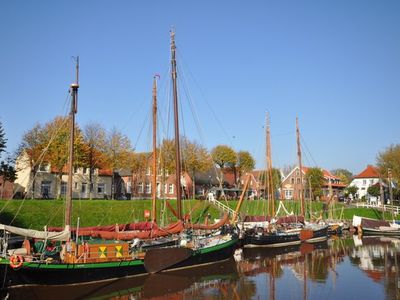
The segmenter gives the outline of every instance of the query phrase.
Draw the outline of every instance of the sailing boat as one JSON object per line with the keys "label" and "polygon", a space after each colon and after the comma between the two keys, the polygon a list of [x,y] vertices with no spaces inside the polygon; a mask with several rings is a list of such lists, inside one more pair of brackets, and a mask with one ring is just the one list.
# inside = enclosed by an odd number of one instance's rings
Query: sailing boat
{"label": "sailing boat", "polygon": [[[4,225],[0,225],[0,229],[3,234],[0,239],[0,272],[2,276],[2,287],[6,287],[35,284],[44,285],[71,284],[82,283],[118,278],[199,266],[229,259],[232,255],[238,241],[237,227],[229,226],[220,227],[215,231],[202,231],[196,236],[196,226],[187,223],[187,231],[181,234],[179,245],[170,247],[152,248],[145,250],[137,246],[137,239],[127,241],[115,240],[111,241],[99,240],[79,242],[79,238],[73,239],[71,232],[72,188],[73,150],[74,132],[77,97],[79,85],[77,76],[76,83],[71,84],[71,92],[72,96],[70,118],[71,125],[70,148],[68,169],[69,173],[64,230],[60,232],[53,232],[47,231],[41,232]],[[175,50],[175,33],[171,31],[171,52],[172,78],[174,93],[175,134],[176,156],[176,177],[178,212],[179,221],[183,223],[182,212],[182,204],[180,186],[180,163],[178,109]],[[9,249],[8,244],[11,233],[31,239],[25,239],[21,247],[17,249]],[[31,246],[32,239],[38,240],[41,244],[41,250]],[[77,75],[79,65],[77,60]]]}
{"label": "sailing boat", "polygon": [[269,222],[262,226],[256,223],[251,227],[245,230],[243,237],[245,247],[279,247],[300,244],[301,242],[299,233],[297,231],[293,232],[288,229],[292,229],[289,224],[281,224],[288,221],[286,220],[278,219],[276,220],[272,218],[275,217],[274,196],[272,169],[272,161],[270,135],[269,115],[267,115],[266,122],[266,155],[267,169],[266,174],[268,194],[268,200],[269,204],[268,206]]}

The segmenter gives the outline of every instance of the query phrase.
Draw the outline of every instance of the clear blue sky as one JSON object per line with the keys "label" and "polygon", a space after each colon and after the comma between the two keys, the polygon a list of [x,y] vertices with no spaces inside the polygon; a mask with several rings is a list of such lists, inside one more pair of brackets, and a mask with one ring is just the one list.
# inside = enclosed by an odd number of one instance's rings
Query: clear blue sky
{"label": "clear blue sky", "polygon": [[171,24],[175,27],[178,52],[178,64],[185,73],[179,77],[185,80],[186,93],[181,81],[181,95],[190,94],[198,115],[204,140],[198,137],[185,118],[184,130],[187,136],[203,142],[208,149],[218,144],[228,144],[239,150],[248,150],[256,157],[258,167],[264,166],[264,129],[265,111],[269,111],[271,119],[273,162],[278,167],[296,162],[295,117],[299,117],[302,135],[310,153],[303,163],[313,166],[317,165],[327,169],[346,168],[355,173],[360,172],[366,165],[375,163],[377,153],[393,143],[400,143],[400,1],[298,1],[97,1],[0,1],[0,82],[1,92],[0,119],[4,125],[8,141],[8,150],[13,151],[20,142],[22,134],[38,122],[44,123],[65,112],[65,103],[69,84],[74,81],[74,66],[71,56],[79,55],[81,62],[78,121],[81,127],[91,121],[101,122],[108,130],[114,126],[130,137],[138,151],[146,150],[142,140],[147,138],[147,129],[139,135],[150,105],[152,78],[155,73],[161,74],[159,101],[166,103],[169,65],[169,32]]}

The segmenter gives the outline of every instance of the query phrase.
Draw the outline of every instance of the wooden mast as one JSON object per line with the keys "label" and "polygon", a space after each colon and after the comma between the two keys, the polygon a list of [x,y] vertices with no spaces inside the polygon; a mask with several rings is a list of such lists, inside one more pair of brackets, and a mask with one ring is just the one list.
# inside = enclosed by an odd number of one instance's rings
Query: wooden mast
{"label": "wooden mast", "polygon": [[153,117],[153,162],[152,167],[153,171],[152,184],[152,222],[156,222],[156,211],[157,177],[157,142],[156,138],[157,130],[157,84],[156,77],[158,76],[154,76],[153,85],[152,95],[153,99],[152,113]]}
{"label": "wooden mast", "polygon": [[275,212],[274,199],[274,187],[273,182],[272,161],[271,145],[270,132],[270,120],[269,115],[267,112],[266,121],[266,139],[267,169],[267,180],[268,194],[268,198],[270,205],[270,216],[274,216]]}
{"label": "wooden mast", "polygon": [[175,161],[176,189],[177,205],[177,209],[178,219],[182,220],[182,212],[181,191],[181,177],[180,179],[181,173],[180,154],[179,131],[179,127],[178,116],[179,118],[178,109],[177,82],[176,54],[175,37],[175,33],[172,29],[170,33],[171,41],[171,73],[173,88],[173,93],[174,115],[175,139]]}
{"label": "wooden mast", "polygon": [[302,164],[301,153],[300,134],[298,122],[298,117],[296,117],[296,126],[297,146],[297,151],[299,168],[300,182],[300,187],[299,191],[301,203],[301,214],[304,218],[305,214],[305,206],[303,192],[303,183]]}
{"label": "wooden mast", "polygon": [[66,198],[66,203],[65,222],[64,220],[65,226],[71,226],[72,197],[73,172],[74,152],[74,142],[75,120],[75,115],[77,112],[77,102],[79,83],[78,84],[79,78],[79,55],[76,59],[76,82],[70,85],[72,97],[71,99],[70,122],[70,133],[69,150],[68,173],[68,186]]}

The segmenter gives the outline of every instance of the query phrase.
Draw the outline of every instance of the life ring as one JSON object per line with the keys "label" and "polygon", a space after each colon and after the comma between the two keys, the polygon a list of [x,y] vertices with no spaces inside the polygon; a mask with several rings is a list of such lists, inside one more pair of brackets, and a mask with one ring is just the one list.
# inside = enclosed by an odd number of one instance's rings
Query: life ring
{"label": "life ring", "polygon": [[13,255],[10,259],[10,267],[14,269],[17,269],[21,267],[23,263],[24,260],[22,256],[20,255]]}

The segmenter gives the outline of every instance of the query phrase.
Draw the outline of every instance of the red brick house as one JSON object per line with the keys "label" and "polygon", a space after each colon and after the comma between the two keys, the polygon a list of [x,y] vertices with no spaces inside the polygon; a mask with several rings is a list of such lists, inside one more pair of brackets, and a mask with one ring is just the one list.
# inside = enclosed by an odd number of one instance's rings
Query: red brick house
{"label": "red brick house", "polygon": [[3,176],[0,176],[0,198],[3,199],[11,199],[13,196],[14,183],[13,182],[5,181],[3,180]]}
{"label": "red brick house", "polygon": [[[300,200],[300,192],[301,186],[300,175],[300,171],[298,165],[282,180],[281,189],[281,193],[280,195],[281,199],[291,199]],[[324,178],[324,183],[322,189],[322,196],[320,200],[324,200],[325,201],[329,200],[331,196],[337,200],[338,197],[343,195],[343,191],[346,185],[342,183],[340,178],[334,175],[330,172],[328,170],[322,169],[323,174]],[[302,167],[303,188],[304,192],[305,199],[310,199],[310,193],[308,188],[308,184],[306,181],[305,176],[309,168],[310,167]]]}

